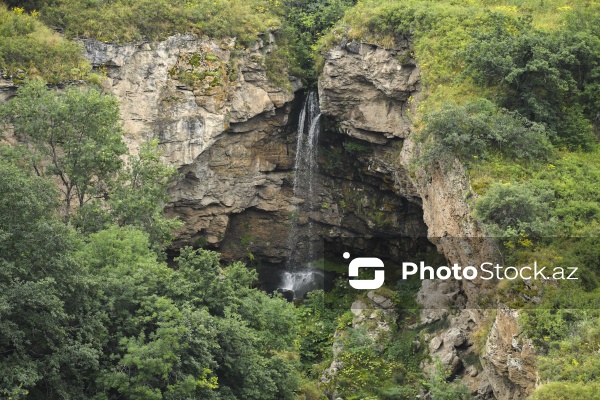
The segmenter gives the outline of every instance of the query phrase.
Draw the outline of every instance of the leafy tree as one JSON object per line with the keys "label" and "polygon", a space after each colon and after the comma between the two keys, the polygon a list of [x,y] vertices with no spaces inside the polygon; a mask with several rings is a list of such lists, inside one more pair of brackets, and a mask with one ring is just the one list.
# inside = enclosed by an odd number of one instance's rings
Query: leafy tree
{"label": "leafy tree", "polygon": [[176,218],[166,218],[163,211],[165,205],[169,199],[167,191],[177,174],[177,170],[173,167],[164,164],[160,159],[160,154],[157,149],[158,142],[156,139],[142,145],[137,155],[129,156],[123,168],[115,173],[115,177],[109,181],[109,186],[107,190],[106,199],[95,199],[79,208],[77,214],[73,220],[75,226],[85,233],[90,233],[105,229],[114,224],[121,226],[134,226],[148,233],[152,244],[157,250],[163,249],[170,244],[173,238],[173,231],[181,226],[181,222]]}
{"label": "leafy tree", "polygon": [[222,270],[217,253],[185,248],[177,260],[178,268],[172,269],[157,260],[157,255],[150,250],[147,234],[129,227],[114,227],[92,234],[77,256],[104,284],[100,297],[104,316],[103,323],[107,332],[102,348],[101,366],[92,393],[115,393],[108,398],[121,396],[157,399],[200,398],[291,399],[298,382],[294,364],[279,354],[290,350],[296,336],[295,308],[280,298],[275,298],[250,287],[257,275],[238,263]]}
{"label": "leafy tree", "polygon": [[81,207],[92,199],[105,196],[110,182],[122,165],[121,156],[126,153],[127,149],[122,139],[122,130],[117,101],[114,97],[102,94],[97,89],[82,89],[70,87],[63,93],[48,91],[43,81],[28,81],[26,85],[19,88],[16,98],[4,105],[1,111],[13,125],[15,137],[29,150],[29,162],[39,176],[56,177],[61,186],[61,190],[65,206],[64,211],[67,221],[70,217],[74,199]]}
{"label": "leafy tree", "polygon": [[220,399],[292,399],[299,380],[293,354],[297,333],[296,311],[293,306],[280,297],[272,297],[252,287],[257,275],[239,262],[222,269],[217,253],[189,248],[183,249],[174,269],[157,259],[158,255],[152,250],[149,235],[130,226],[111,226],[83,238],[59,220],[57,190],[52,183],[0,159],[0,274],[0,398],[58,398],[71,399],[90,398],[109,399],[124,398],[172,399],[191,398]]}
{"label": "leafy tree", "polygon": [[129,158],[125,167],[119,174],[108,199],[108,206],[113,220],[120,226],[130,225],[138,227],[149,234],[151,242],[166,247],[173,239],[172,231],[183,224],[176,218],[168,219],[163,214],[164,205],[169,201],[168,189],[178,172],[176,168],[164,164],[160,159],[160,154],[157,150],[159,140],[155,139],[142,145],[137,156]]}

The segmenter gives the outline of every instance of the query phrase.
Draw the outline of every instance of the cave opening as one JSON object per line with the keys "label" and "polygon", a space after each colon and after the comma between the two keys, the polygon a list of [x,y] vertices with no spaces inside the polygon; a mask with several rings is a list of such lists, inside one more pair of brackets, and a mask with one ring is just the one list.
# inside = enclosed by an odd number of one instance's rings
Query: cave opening
{"label": "cave opening", "polygon": [[[275,263],[272,257],[263,258],[255,254],[254,262],[258,270],[261,287],[270,292],[279,291],[288,299],[299,299],[312,289],[331,289],[336,278],[347,279],[348,261],[341,256],[348,252],[353,257],[376,257],[383,260],[392,280],[402,261],[420,258],[442,257],[427,237],[427,227],[424,221],[420,198],[413,195],[404,195],[399,185],[394,161],[402,147],[402,139],[386,139],[384,143],[374,143],[348,136],[335,120],[329,119],[311,105],[316,99],[316,93],[309,93],[302,104],[304,108],[298,114],[295,126],[295,160],[294,179],[289,180],[289,191],[294,207],[288,214],[286,247],[288,258]],[[310,129],[318,124],[322,130],[316,137]],[[314,143],[316,149],[302,144],[303,134],[305,143]],[[251,232],[253,224],[248,220],[245,225]]]}

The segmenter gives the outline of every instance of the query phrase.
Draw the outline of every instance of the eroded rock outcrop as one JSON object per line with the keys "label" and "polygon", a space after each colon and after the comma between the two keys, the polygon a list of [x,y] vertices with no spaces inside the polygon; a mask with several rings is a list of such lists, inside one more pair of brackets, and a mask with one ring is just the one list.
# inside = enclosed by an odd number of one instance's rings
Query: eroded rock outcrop
{"label": "eroded rock outcrop", "polygon": [[[496,379],[491,379],[487,382],[491,387],[496,398],[500,400],[504,400],[525,398],[533,391],[536,381],[535,355],[534,348],[531,341],[522,335],[522,328],[518,325],[518,312],[505,308],[499,308],[485,345],[485,352],[482,362],[484,369],[489,375],[493,374]],[[480,392],[486,391],[485,383],[479,388]]]}
{"label": "eroded rock outcrop", "polygon": [[[170,214],[179,216],[186,224],[178,234],[176,246],[186,244],[226,245],[220,249],[227,255],[242,258],[246,249],[240,243],[240,235],[252,236],[255,242],[269,242],[263,255],[271,261],[282,261],[286,254],[285,239],[291,197],[285,183],[293,164],[293,148],[290,144],[288,126],[295,81],[290,88],[280,88],[270,84],[265,71],[265,56],[274,46],[274,36],[266,35],[251,49],[235,52],[235,40],[211,40],[188,35],[175,35],[161,42],[122,45],[103,43],[93,40],[83,40],[87,56],[94,67],[105,74],[104,89],[118,97],[127,134],[126,140],[131,152],[135,153],[143,141],[158,138],[164,160],[180,170],[181,178],[170,191],[171,203],[167,209]],[[263,213],[269,213],[269,228],[260,223]],[[238,231],[237,235],[228,235],[229,226]],[[240,226],[252,226],[251,231]]]}

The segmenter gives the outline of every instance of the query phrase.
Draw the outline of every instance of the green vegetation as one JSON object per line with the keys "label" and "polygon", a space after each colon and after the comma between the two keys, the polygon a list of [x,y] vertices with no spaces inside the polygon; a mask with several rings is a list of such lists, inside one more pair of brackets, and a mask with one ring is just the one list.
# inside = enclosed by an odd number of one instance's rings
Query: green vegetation
{"label": "green vegetation", "polygon": [[[414,344],[419,341],[419,332],[404,329],[389,317],[386,321],[390,326],[390,331],[380,335],[376,340],[372,337],[373,329],[372,322],[359,326],[352,326],[354,314],[349,309],[355,298],[355,293],[349,289],[347,281],[339,280],[331,292],[324,293],[320,291],[310,293],[308,298],[298,309],[301,320],[300,341],[300,359],[307,378],[319,381],[333,360],[332,348],[338,348],[337,360],[341,362],[340,369],[330,381],[320,383],[317,389],[321,392],[336,392],[339,396],[349,399],[379,398],[384,399],[413,399],[421,387],[419,364],[425,357]],[[393,290],[386,290],[386,295],[393,294]]]}
{"label": "green vegetation", "polygon": [[439,359],[436,359],[436,364],[435,362],[436,369],[428,381],[428,386],[432,400],[469,400],[473,399],[470,395],[468,388],[462,382],[453,382],[450,384],[446,383],[451,377],[449,371],[444,367]]}
{"label": "green vegetation", "polygon": [[355,141],[347,140],[342,144],[344,148],[347,152],[352,153],[366,153],[371,151],[373,149],[369,146]]}
{"label": "green vegetation", "polygon": [[[308,387],[323,393],[333,393],[345,399],[414,399],[419,393],[428,392],[442,400],[444,395],[464,393],[464,386],[448,381],[451,377],[448,371],[440,369],[440,373],[428,381],[421,371],[421,363],[426,360],[424,336],[448,327],[449,319],[440,320],[437,324],[418,325],[420,318],[420,310],[415,298],[422,284],[418,278],[404,281],[392,273],[386,276],[386,285],[376,290],[375,294],[389,299],[394,307],[389,310],[362,310],[363,316],[358,319],[350,308],[354,301],[359,300],[366,304],[371,304],[367,296],[357,296],[344,277],[336,280],[333,289],[327,292],[319,291],[312,292],[297,308],[300,320],[299,341],[299,351],[301,366],[305,381],[317,383]],[[435,252],[425,252],[416,256],[428,261],[443,262]],[[338,266],[323,259],[323,270],[336,272]],[[335,360],[337,372],[332,376],[328,369]],[[369,278],[369,271],[360,271],[359,278],[364,279]],[[459,399],[469,399],[469,397],[448,397]],[[301,388],[300,395],[306,393]],[[338,272],[345,272],[345,267]],[[388,327],[381,329],[382,324]]]}
{"label": "green vegetation", "polygon": [[467,163],[475,163],[499,153],[506,157],[520,159],[528,161],[545,160],[552,154],[552,148],[546,134],[544,125],[529,121],[518,113],[496,108],[493,103],[485,99],[478,99],[463,105],[445,104],[439,110],[433,111],[423,116],[424,128],[422,134],[434,139],[419,162],[423,165],[439,161],[446,161],[457,156]]}
{"label": "green vegetation", "polygon": [[[297,313],[292,305],[252,287],[258,275],[240,262],[221,267],[218,253],[184,248],[172,267],[159,260],[177,221],[165,219],[162,207],[174,171],[160,163],[154,141],[141,149],[138,156],[129,158],[123,167],[120,157],[124,152],[116,100],[93,90],[68,89],[63,93],[48,91],[42,82],[28,82],[2,110],[14,124],[15,134],[24,145],[3,148],[0,166],[0,302],[0,397],[5,399],[82,398],[112,399],[121,398],[165,399],[195,398],[212,399],[293,399],[299,380],[296,363]],[[70,189],[75,191],[79,203],[74,216],[64,206]]]}
{"label": "green vegetation", "polygon": [[350,7],[356,4],[357,0],[281,0],[281,12],[285,19],[282,29],[278,34],[278,38],[286,50],[280,57],[287,57],[287,62],[291,67],[291,74],[302,78],[307,88],[316,85],[317,79],[317,72],[315,64],[318,53],[318,42],[344,14]]}
{"label": "green vegetation", "polygon": [[[134,41],[160,40],[177,33],[188,33],[215,38],[235,38],[237,49],[253,45],[262,34],[275,33],[278,44],[265,56],[265,66],[269,80],[280,87],[289,87],[288,72],[302,78],[308,87],[317,83],[314,65],[318,41],[356,0],[313,0],[300,2],[293,0],[219,0],[135,1],[125,0],[98,2],[82,0],[34,0],[19,2],[9,0],[5,3],[15,11],[9,11],[5,5],[0,5],[0,38],[5,38],[0,43],[0,71],[19,80],[29,77],[40,77],[52,83],[83,79],[97,82],[100,77],[90,74],[90,66],[81,56],[80,46],[51,31],[43,23],[66,34],[68,38],[93,38],[103,41],[122,43]],[[210,69],[201,77],[192,69],[171,71],[192,87],[209,76],[217,79],[209,81],[213,87],[224,80],[223,71]]]}
{"label": "green vegetation", "polygon": [[180,81],[192,89],[199,90],[204,95],[212,95],[216,94],[220,91],[224,93],[230,82],[235,80],[235,63],[226,63],[217,56],[208,52],[200,52],[184,54],[179,57],[177,64],[169,69],[169,76]]}
{"label": "green vegetation", "polygon": [[173,231],[183,224],[176,218],[170,219],[165,217],[163,212],[164,206],[169,201],[167,190],[178,173],[174,167],[164,165],[160,159],[160,154],[157,150],[158,141],[156,139],[141,146],[138,155],[128,157],[127,164],[116,174],[116,178],[111,181],[106,196],[106,200],[97,198],[79,208],[72,224],[84,233],[90,233],[105,229],[112,224],[120,226],[133,226],[148,233],[150,241],[156,249],[163,249],[170,245],[173,238]]}
{"label": "green vegetation", "polygon": [[2,162],[2,212],[0,301],[2,305],[0,379],[4,398],[117,398],[121,397],[154,399],[173,398],[219,398],[224,395],[248,399],[290,399],[297,384],[292,362],[282,356],[282,352],[289,350],[295,334],[294,308],[282,299],[272,298],[250,286],[257,276],[239,262],[221,270],[218,254],[183,248],[176,271],[158,261],[145,233],[131,228],[112,227],[82,238],[58,220],[55,213],[56,198],[50,184],[38,177],[29,175]]}
{"label": "green vegetation", "polygon": [[494,184],[482,198],[476,204],[477,215],[487,223],[489,233],[496,237],[516,237],[541,238],[545,236],[551,236],[555,232],[556,220],[551,217],[551,204],[554,200],[554,191],[540,184],[536,186],[534,181],[520,184]]}
{"label": "green vegetation", "polygon": [[595,139],[592,130],[591,119],[595,117],[598,101],[600,48],[600,37],[584,26],[585,22],[594,24],[600,21],[600,17],[589,15],[579,15],[566,18],[565,26],[557,32],[543,32],[533,28],[529,18],[516,19],[500,14],[492,14],[488,21],[489,30],[478,33],[465,49],[464,54],[467,67],[464,73],[471,74],[477,84],[493,88],[500,104],[515,111],[532,121],[544,124],[549,131],[549,135],[557,145],[573,149],[593,150]]}
{"label": "green vegetation", "polygon": [[275,0],[222,0],[218,1],[204,0],[183,1],[150,0],[134,1],[122,0],[107,2],[91,2],[83,0],[60,0],[49,2],[43,2],[39,9],[44,21],[51,26],[63,29],[69,36],[84,36],[106,41],[121,42],[162,39],[176,33],[195,33],[215,38],[236,37],[241,45],[247,45],[256,41],[256,36],[280,25]]}
{"label": "green vegetation", "polygon": [[[427,380],[420,372],[422,335],[444,327],[450,321],[409,329],[417,323],[416,279],[380,291],[397,304],[397,321],[387,321],[391,330],[374,340],[368,325],[353,326],[350,305],[355,299],[341,281],[330,293],[315,292],[296,306],[252,288],[257,274],[240,263],[222,266],[216,253],[185,248],[169,267],[162,259],[179,222],[163,216],[167,189],[177,171],[161,164],[156,142],[147,143],[136,156],[127,156],[116,99],[92,88],[68,86],[64,91],[48,91],[45,82],[98,81],[81,55],[80,46],[49,29],[44,23],[74,38],[84,36],[114,42],[157,40],[179,32],[216,38],[236,37],[237,49],[253,45],[259,36],[274,33],[277,43],[263,60],[269,80],[280,87],[289,87],[287,71],[302,78],[308,88],[316,83],[320,51],[343,39],[364,40],[392,49],[399,39],[410,38],[412,47],[396,56],[401,63],[415,58],[421,70],[424,95],[413,121],[425,151],[417,167],[427,169],[457,158],[467,167],[477,196],[473,204],[475,215],[490,234],[506,238],[502,244],[517,265],[533,258],[555,266],[578,266],[580,281],[524,288],[520,282],[499,286],[497,294],[513,307],[525,306],[525,297],[540,296],[540,304],[522,312],[521,324],[539,351],[539,373],[544,384],[533,393],[533,399],[598,398],[600,255],[600,147],[596,144],[600,128],[600,5],[585,0],[445,0],[433,2],[422,0],[221,0],[166,1],[10,0],[0,7],[0,71],[21,86],[15,99],[0,107],[0,116],[14,128],[15,145],[1,145],[0,166],[0,398],[281,399],[320,399],[327,390],[344,398],[412,399],[423,390],[434,399],[469,399],[469,393],[440,366]],[[226,63],[211,53],[184,55],[170,71],[171,76],[203,94],[222,94],[238,74],[234,61]],[[372,148],[351,139],[322,153],[329,173],[346,178],[356,173],[342,160],[368,156]],[[380,227],[388,225],[386,206],[363,195],[344,193],[344,199],[335,199],[341,208],[360,213]],[[330,382],[321,379],[333,359],[334,343],[343,364]],[[248,234],[239,243],[253,262]],[[480,348],[490,328],[484,325],[476,338]],[[340,269],[324,263],[324,270]]]}
{"label": "green vegetation", "polygon": [[84,233],[92,233],[114,224],[121,226],[134,226],[145,230],[150,236],[150,240],[158,249],[166,247],[172,239],[172,231],[181,225],[178,221],[165,218],[162,211],[164,203],[168,200],[166,191],[176,174],[175,169],[160,163],[156,140],[141,147],[138,156],[129,156],[124,163],[123,156],[128,152],[122,137],[123,133],[117,100],[92,88],[69,87],[65,92],[49,91],[43,81],[28,81],[17,90],[16,98],[0,107],[0,116],[13,127],[14,136],[19,142],[12,146],[0,146],[1,154],[13,163],[38,175],[58,183],[63,207],[63,218]]}
{"label": "green vegetation", "polygon": [[37,77],[42,78],[52,83],[91,78],[89,64],[81,55],[81,50],[80,46],[63,38],[39,22],[39,13],[26,14],[22,8],[16,8],[10,11],[5,5],[0,3],[0,74],[11,77],[17,82],[21,82],[27,77],[33,78]]}
{"label": "green vegetation", "polygon": [[55,176],[60,181],[65,207],[65,217],[69,219],[73,200],[77,199],[79,208],[91,199],[101,196],[108,185],[109,181],[122,166],[121,156],[128,150],[123,142],[117,101],[114,97],[102,94],[97,90],[71,87],[63,95],[49,90],[43,81],[28,81],[26,85],[20,87],[14,100],[1,107],[0,112],[13,127],[15,138],[25,145],[20,152],[26,155],[25,164],[33,169],[39,176],[50,177]]}

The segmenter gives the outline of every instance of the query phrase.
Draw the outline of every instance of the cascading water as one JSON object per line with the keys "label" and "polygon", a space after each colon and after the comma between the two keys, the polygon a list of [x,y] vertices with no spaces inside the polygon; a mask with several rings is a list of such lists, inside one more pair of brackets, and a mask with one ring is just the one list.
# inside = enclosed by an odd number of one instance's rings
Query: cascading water
{"label": "cascading water", "polygon": [[[297,141],[293,192],[294,197],[305,200],[292,221],[292,225],[288,239],[288,246],[291,252],[287,265],[287,270],[283,273],[280,288],[285,291],[292,291],[294,299],[303,297],[307,292],[318,288],[323,276],[323,272],[314,268],[312,264],[316,258],[314,239],[317,235],[314,224],[310,218],[302,234],[307,240],[302,246],[298,221],[301,211],[310,212],[315,210],[315,178],[317,171],[318,141],[321,130],[321,116],[317,94],[311,91],[306,98],[299,116],[298,133]],[[299,266],[304,263],[304,267]]]}

